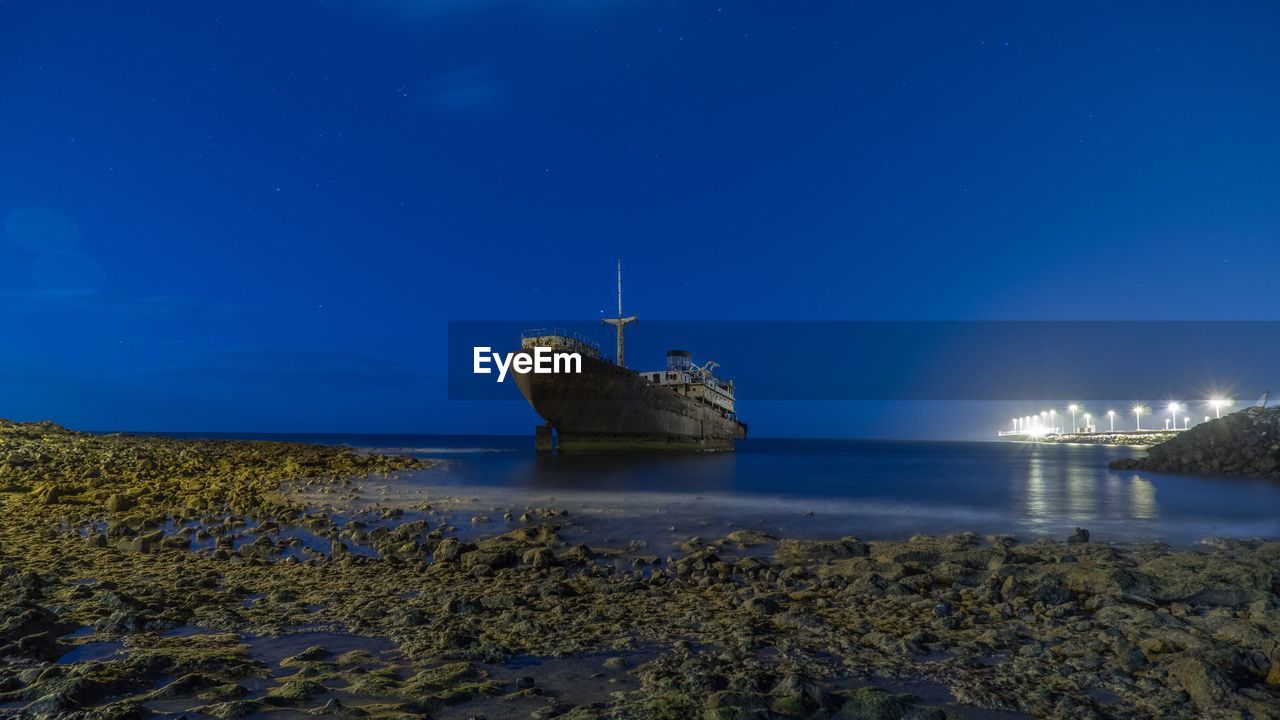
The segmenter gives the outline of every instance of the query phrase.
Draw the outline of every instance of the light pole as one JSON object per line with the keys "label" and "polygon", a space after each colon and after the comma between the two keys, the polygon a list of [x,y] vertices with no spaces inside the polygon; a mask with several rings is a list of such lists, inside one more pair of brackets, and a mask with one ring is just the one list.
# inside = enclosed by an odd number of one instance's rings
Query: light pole
{"label": "light pole", "polygon": [[1049,412],[1050,424],[1051,428],[1056,428],[1056,409],[1051,409]]}
{"label": "light pole", "polygon": [[1185,430],[1189,428],[1189,420],[1190,420],[1189,416],[1185,417],[1184,418],[1184,427],[1183,429]]}
{"label": "light pole", "polygon": [[1068,409],[1071,412],[1073,433],[1077,432],[1076,419],[1076,413],[1079,407],[1075,404],[1071,404]]}
{"label": "light pole", "polygon": [[1114,410],[1110,410],[1109,409],[1107,413],[1110,421],[1110,432],[1114,432],[1114,428],[1115,416],[1116,414]]}
{"label": "light pole", "polygon": [[1215,408],[1216,418],[1221,419],[1221,411],[1222,407],[1231,405],[1233,401],[1223,398],[1213,398],[1209,403]]}
{"label": "light pole", "polygon": [[1135,428],[1137,431],[1141,431],[1140,422],[1140,417],[1143,412],[1143,408],[1140,406],[1136,406],[1133,408],[1133,412],[1135,415]]}
{"label": "light pole", "polygon": [[1091,414],[1085,413],[1083,416],[1085,423],[1085,429],[1088,433],[1091,423]]}
{"label": "light pole", "polygon": [[1171,402],[1168,406],[1168,410],[1170,415],[1172,429],[1177,430],[1177,414],[1180,408],[1179,403],[1175,402]]}

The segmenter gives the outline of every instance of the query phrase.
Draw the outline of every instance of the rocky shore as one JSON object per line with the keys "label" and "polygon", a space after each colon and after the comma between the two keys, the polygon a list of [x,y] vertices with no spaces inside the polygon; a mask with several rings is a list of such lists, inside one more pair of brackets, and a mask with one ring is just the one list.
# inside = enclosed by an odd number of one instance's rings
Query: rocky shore
{"label": "rocky shore", "polygon": [[1110,464],[1117,469],[1136,469],[1164,472],[1264,476],[1280,476],[1280,407],[1251,407],[1193,427],[1160,444],[1151,446],[1146,457],[1122,459]]}
{"label": "rocky shore", "polygon": [[1280,718],[1280,542],[1220,541],[1180,552],[1161,545],[1118,547],[1091,541],[1084,530],[1063,541],[1020,542],[1012,536],[918,536],[904,542],[788,539],[743,529],[719,538],[689,538],[677,547],[592,547],[572,538],[573,518],[554,507],[500,507],[462,523],[446,497],[390,502],[395,474],[422,466],[423,461],[297,444],[193,441],[79,434],[52,425],[2,423],[0,434],[0,716],[43,718],[239,717],[634,718],[736,720],[779,718]]}

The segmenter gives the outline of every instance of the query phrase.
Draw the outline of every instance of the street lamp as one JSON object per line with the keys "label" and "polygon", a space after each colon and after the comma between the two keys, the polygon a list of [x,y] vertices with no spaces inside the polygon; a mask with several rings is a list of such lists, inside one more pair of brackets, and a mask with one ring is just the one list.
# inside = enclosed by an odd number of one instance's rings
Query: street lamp
{"label": "street lamp", "polygon": [[1108,410],[1107,414],[1109,418],[1110,422],[1110,432],[1114,432],[1114,424],[1116,413],[1114,410]]}
{"label": "street lamp", "polygon": [[1144,407],[1137,405],[1131,410],[1135,415],[1135,428],[1137,431],[1141,431],[1140,422],[1140,417],[1144,411]]}
{"label": "street lamp", "polygon": [[1221,411],[1222,407],[1231,405],[1232,401],[1228,399],[1218,397],[1210,400],[1210,404],[1214,407],[1217,418],[1221,419]]}
{"label": "street lamp", "polygon": [[1188,429],[1189,427],[1189,420],[1190,420],[1189,416],[1185,417],[1184,418],[1184,430]]}
{"label": "street lamp", "polygon": [[1075,404],[1071,404],[1068,408],[1071,413],[1072,421],[1073,433],[1077,431],[1076,420],[1075,416],[1078,409],[1078,406]]}
{"label": "street lamp", "polygon": [[1056,428],[1056,409],[1051,409],[1049,412],[1050,424],[1051,428]]}
{"label": "street lamp", "polygon": [[1177,430],[1177,414],[1180,408],[1179,403],[1175,402],[1171,402],[1168,406],[1168,410],[1170,415],[1172,428],[1173,430]]}
{"label": "street lamp", "polygon": [[1085,421],[1085,429],[1088,433],[1091,423],[1091,414],[1085,413],[1083,417]]}

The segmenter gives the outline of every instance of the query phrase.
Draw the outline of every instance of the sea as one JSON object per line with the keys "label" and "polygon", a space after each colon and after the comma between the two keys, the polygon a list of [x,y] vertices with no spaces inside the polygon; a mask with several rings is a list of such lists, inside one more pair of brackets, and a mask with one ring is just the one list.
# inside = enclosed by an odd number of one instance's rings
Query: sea
{"label": "sea", "polygon": [[537,455],[530,436],[186,434],[176,436],[281,440],[340,445],[444,460],[432,469],[403,473],[398,479],[434,497],[466,497],[496,513],[551,506],[572,512],[596,542],[642,537],[663,542],[694,536],[712,540],[739,528],[792,537],[858,537],[864,539],[901,539],[917,534],[1013,534],[1025,540],[1068,537],[1077,527],[1087,529],[1095,541],[1126,543],[1160,542],[1183,548],[1211,538],[1280,539],[1280,480],[1109,470],[1108,461],[1142,455],[1142,449],[1105,446],[1018,442],[946,442],[752,438],[739,442],[736,452],[669,455]]}

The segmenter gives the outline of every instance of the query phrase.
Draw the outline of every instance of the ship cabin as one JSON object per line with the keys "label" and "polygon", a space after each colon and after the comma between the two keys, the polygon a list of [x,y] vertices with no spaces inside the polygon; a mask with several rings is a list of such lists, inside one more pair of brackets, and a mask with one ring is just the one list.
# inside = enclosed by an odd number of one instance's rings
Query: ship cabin
{"label": "ship cabin", "polygon": [[668,388],[677,393],[700,401],[718,409],[728,418],[736,418],[735,405],[734,384],[732,380],[725,380],[715,377],[712,370],[718,363],[711,361],[700,367],[692,362],[691,352],[683,350],[669,350],[667,354],[667,366],[665,370],[640,372],[640,377]]}
{"label": "ship cabin", "polygon": [[522,332],[521,349],[529,349],[539,347],[545,347],[557,351],[578,353],[585,357],[589,357],[599,360],[600,356],[599,346],[586,339],[578,333],[559,328],[540,328]]}

